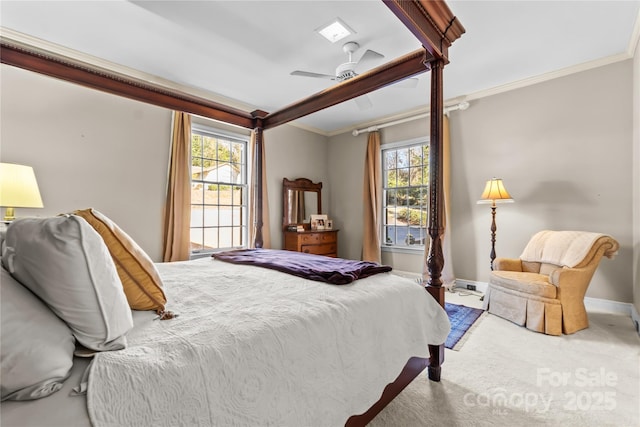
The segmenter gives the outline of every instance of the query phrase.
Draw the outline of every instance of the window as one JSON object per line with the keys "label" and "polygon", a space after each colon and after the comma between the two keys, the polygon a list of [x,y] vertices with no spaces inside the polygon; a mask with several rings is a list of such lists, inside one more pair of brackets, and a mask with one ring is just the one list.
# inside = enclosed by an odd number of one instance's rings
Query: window
{"label": "window", "polygon": [[416,247],[422,249],[428,238],[427,227],[429,192],[428,184],[429,180],[429,142],[425,139],[409,141],[382,146],[383,200],[383,246],[392,247]]}
{"label": "window", "polygon": [[248,239],[247,214],[248,193],[247,178],[247,139],[240,135],[232,135],[195,125],[192,129],[191,150],[191,213],[190,236],[192,254],[232,248],[245,247]]}

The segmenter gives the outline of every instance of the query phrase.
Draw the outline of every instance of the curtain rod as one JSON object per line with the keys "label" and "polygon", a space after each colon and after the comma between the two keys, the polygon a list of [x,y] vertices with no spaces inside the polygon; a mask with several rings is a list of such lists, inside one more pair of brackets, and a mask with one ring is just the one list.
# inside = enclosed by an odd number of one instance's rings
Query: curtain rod
{"label": "curtain rod", "polygon": [[[379,129],[399,124],[430,116],[430,112],[426,112],[421,114],[400,119],[393,121],[372,126],[362,129],[357,129],[352,131],[352,136],[357,136],[364,132],[371,132],[379,130]],[[444,113],[446,114],[451,111],[458,110],[466,110],[469,106],[468,102],[464,101],[444,108]]]}

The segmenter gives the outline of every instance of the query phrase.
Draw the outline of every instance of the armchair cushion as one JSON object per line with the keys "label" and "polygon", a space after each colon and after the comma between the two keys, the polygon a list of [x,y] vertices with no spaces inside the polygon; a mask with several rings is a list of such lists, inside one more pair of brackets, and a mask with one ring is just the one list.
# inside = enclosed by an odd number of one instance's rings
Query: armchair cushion
{"label": "armchair cushion", "polygon": [[557,288],[549,280],[549,275],[525,272],[503,271],[494,271],[491,278],[491,283],[500,287],[517,291],[532,295],[549,298],[556,298],[557,292]]}

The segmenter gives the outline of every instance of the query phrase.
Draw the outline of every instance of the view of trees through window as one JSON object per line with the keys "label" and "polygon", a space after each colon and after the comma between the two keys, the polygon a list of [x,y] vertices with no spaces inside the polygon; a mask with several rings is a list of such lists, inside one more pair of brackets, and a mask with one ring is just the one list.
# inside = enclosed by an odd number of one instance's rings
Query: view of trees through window
{"label": "view of trees through window", "polygon": [[245,246],[247,241],[247,201],[248,197],[247,184],[247,141],[234,138],[203,129],[196,128],[192,130],[191,153],[191,247],[192,253]]}
{"label": "view of trees through window", "polygon": [[384,229],[382,245],[393,246],[423,246],[428,236],[427,231],[427,222],[429,191],[428,187],[429,177],[429,142],[419,142],[386,149],[382,149],[383,183],[384,196],[383,201],[383,225]]}

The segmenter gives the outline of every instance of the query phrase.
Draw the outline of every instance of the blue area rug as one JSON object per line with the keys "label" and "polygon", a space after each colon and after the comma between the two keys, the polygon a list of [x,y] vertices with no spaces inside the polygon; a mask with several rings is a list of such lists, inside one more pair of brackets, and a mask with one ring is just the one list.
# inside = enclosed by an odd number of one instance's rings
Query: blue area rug
{"label": "blue area rug", "polygon": [[458,350],[463,341],[461,341],[463,337],[480,317],[484,312],[484,310],[445,302],[445,310],[448,314],[451,325],[451,330],[445,342],[445,347],[454,350]]}

